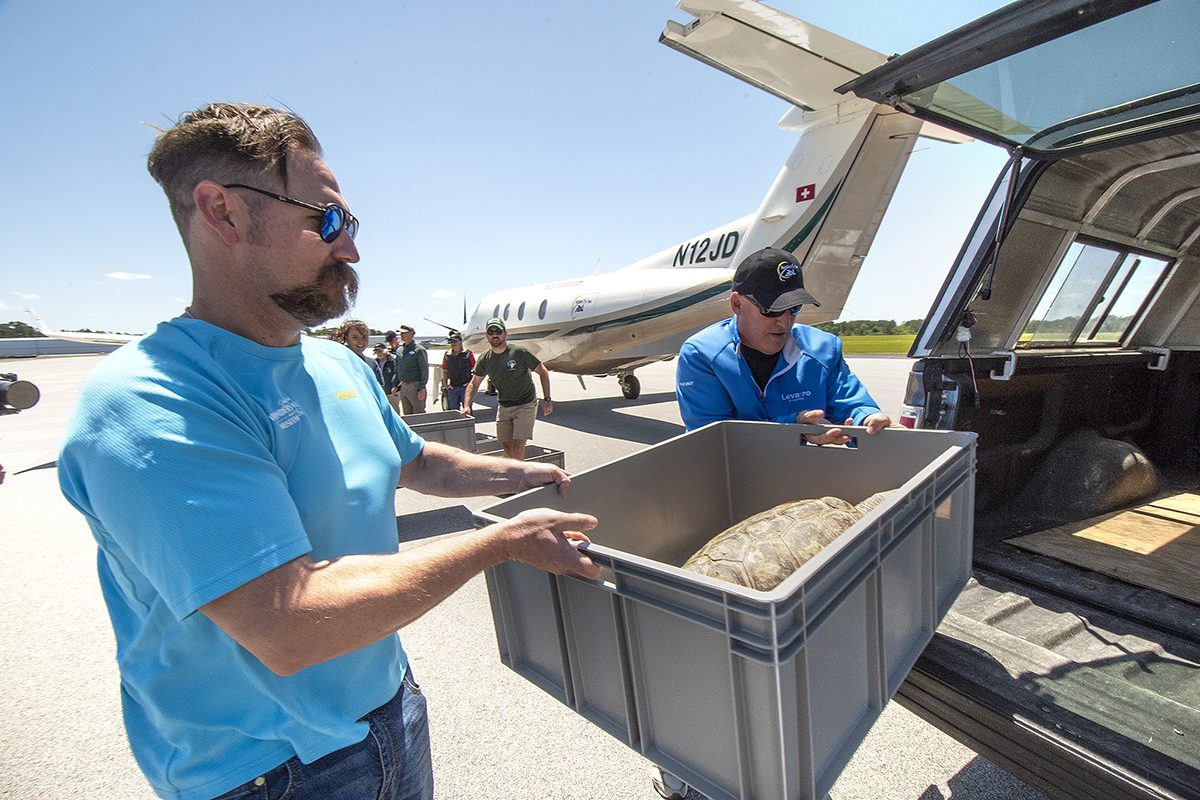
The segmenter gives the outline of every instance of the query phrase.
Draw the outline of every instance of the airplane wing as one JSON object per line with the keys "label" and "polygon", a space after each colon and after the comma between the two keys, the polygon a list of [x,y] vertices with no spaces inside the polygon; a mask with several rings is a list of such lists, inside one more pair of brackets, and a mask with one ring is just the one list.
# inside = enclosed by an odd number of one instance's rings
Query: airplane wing
{"label": "airplane wing", "polygon": [[887,61],[884,55],[753,0],[680,0],[678,7],[698,18],[687,25],[669,20],[660,38],[660,42],[772,94],[804,110],[823,109],[843,103],[847,98],[835,91],[836,87],[877,67]]}

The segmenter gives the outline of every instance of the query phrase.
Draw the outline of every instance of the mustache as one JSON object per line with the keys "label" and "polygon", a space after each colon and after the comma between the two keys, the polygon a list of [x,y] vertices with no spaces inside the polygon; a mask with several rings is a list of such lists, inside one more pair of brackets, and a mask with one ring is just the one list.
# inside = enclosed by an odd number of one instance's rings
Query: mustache
{"label": "mustache", "polygon": [[326,264],[313,282],[271,295],[272,299],[280,309],[290,314],[307,327],[314,327],[330,319],[341,316],[353,306],[356,301],[359,288],[359,275],[346,261],[334,261]]}

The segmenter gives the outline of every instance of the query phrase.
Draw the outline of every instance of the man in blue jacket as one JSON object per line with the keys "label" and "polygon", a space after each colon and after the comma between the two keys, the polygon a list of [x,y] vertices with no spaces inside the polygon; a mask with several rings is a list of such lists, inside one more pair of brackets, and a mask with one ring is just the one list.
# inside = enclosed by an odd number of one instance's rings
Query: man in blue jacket
{"label": "man in blue jacket", "polygon": [[[838,336],[793,321],[803,304],[821,305],[804,287],[800,266],[793,254],[779,248],[765,248],[745,258],[734,273],[730,303],[734,316],[705,328],[688,339],[682,346],[677,367],[677,396],[683,420],[688,431],[718,420],[736,419],[799,423],[866,426],[871,435],[892,424],[845,362]],[[813,444],[841,444],[848,440],[839,427],[833,427],[825,434],[807,438]]]}

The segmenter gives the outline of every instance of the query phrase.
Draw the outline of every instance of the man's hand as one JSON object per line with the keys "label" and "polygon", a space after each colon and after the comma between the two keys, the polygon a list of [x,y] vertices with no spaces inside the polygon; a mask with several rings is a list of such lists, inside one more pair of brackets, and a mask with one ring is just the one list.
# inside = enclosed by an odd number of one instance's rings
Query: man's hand
{"label": "man's hand", "polygon": [[557,574],[573,575],[589,580],[600,578],[601,570],[588,558],[570,542],[590,542],[584,532],[598,525],[595,517],[585,514],[561,512],[542,508],[523,511],[507,522],[499,524],[499,535],[505,538],[505,552],[508,558]]}
{"label": "man's hand", "polygon": [[[893,423],[891,419],[887,414],[880,412],[869,416],[863,421],[863,425],[867,428],[868,434],[875,435],[881,430],[888,427],[893,427]],[[903,426],[894,426],[898,428]]]}
{"label": "man's hand", "polygon": [[[841,428],[831,426],[826,433],[818,435],[812,434],[805,434],[807,442],[816,445],[834,444],[841,445],[849,441],[853,437],[843,434]],[[796,422],[803,424],[826,425],[830,424],[826,421],[824,410],[819,409],[799,412],[796,417]],[[842,424],[852,424],[852,420],[848,419]]]}
{"label": "man's hand", "polygon": [[543,416],[549,416],[553,411],[553,400],[546,399],[541,401],[542,409]]}
{"label": "man's hand", "polygon": [[419,401],[424,402],[425,398],[427,395],[427,391],[426,387],[422,386],[418,391],[418,397]]}
{"label": "man's hand", "polygon": [[523,472],[519,475],[517,493],[552,483],[557,483],[559,496],[565,496],[568,491],[571,479],[568,473],[552,464],[541,462],[515,462]]}

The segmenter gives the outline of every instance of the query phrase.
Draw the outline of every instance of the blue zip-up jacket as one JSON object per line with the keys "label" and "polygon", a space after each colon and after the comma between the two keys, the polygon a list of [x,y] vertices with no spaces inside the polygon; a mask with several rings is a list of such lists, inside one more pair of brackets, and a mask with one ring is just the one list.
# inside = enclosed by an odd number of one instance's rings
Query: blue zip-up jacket
{"label": "blue zip-up jacket", "polygon": [[677,396],[682,418],[688,432],[715,421],[732,419],[794,423],[798,412],[821,409],[830,424],[842,424],[848,417],[857,425],[882,410],[844,361],[841,341],[837,336],[806,325],[793,324],[791,339],[785,344],[775,369],[764,390],[760,391],[740,350],[736,318],[732,317],[705,328],[688,339],[681,348],[676,373]]}

